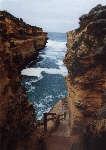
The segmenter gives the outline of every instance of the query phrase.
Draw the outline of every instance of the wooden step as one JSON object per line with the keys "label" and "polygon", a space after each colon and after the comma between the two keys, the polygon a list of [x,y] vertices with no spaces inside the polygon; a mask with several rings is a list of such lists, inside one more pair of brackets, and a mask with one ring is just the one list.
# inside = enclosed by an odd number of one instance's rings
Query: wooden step
{"label": "wooden step", "polygon": [[46,149],[47,150],[70,150],[71,148],[71,137],[67,137],[57,136],[52,136],[45,139]]}

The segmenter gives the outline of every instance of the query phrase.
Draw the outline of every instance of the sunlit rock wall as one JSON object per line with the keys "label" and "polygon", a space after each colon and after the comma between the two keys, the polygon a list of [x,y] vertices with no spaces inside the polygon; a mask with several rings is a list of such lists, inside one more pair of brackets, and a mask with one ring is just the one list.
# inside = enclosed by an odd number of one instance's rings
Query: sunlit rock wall
{"label": "sunlit rock wall", "polygon": [[[5,150],[13,150],[18,149],[16,150],[33,149],[35,149],[34,144],[32,145],[30,140],[31,136],[35,129],[36,123],[35,111],[34,110],[33,105],[28,102],[24,87],[21,86],[20,79],[20,72],[24,65],[25,66],[30,60],[38,58],[37,57],[38,53],[40,49],[44,48],[47,41],[47,33],[43,32],[44,31],[40,28],[28,25],[21,19],[19,19],[15,17],[7,12],[4,11],[0,11],[0,149]],[[27,147],[29,147],[30,144],[30,148]],[[31,148],[33,145],[33,148]]]}

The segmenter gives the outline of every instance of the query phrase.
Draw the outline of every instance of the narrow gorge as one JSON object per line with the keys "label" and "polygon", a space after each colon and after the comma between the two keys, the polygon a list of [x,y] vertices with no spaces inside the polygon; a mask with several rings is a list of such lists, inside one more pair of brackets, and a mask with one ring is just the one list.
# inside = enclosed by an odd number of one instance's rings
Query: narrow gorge
{"label": "narrow gorge", "polygon": [[[106,150],[106,6],[98,5],[88,13],[80,17],[79,28],[71,31],[67,32],[67,45],[65,34],[53,33],[48,34],[38,27],[27,24],[21,18],[17,18],[5,11],[0,11],[0,149],[3,150]],[[52,116],[52,121],[50,118],[46,118],[46,133],[45,130],[45,118],[41,118],[45,112]],[[63,104],[67,110],[64,111]],[[67,47],[67,52],[66,50],[65,43]],[[62,63],[64,58],[64,64]]]}

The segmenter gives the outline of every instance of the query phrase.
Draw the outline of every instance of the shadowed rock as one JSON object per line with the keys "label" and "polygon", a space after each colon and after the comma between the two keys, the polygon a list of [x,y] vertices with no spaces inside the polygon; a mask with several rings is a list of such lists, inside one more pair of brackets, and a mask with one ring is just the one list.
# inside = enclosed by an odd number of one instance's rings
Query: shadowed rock
{"label": "shadowed rock", "polygon": [[68,38],[67,47],[68,49],[65,58],[64,62],[68,69],[67,84],[68,89],[69,93],[70,111],[70,125],[73,145],[72,150],[76,149],[81,150],[101,150],[99,149],[106,150],[106,142],[105,144],[106,136],[106,95],[106,58],[106,6],[98,5],[89,12],[89,13],[80,17],[80,25],[79,29],[74,30],[67,33],[67,40]]}

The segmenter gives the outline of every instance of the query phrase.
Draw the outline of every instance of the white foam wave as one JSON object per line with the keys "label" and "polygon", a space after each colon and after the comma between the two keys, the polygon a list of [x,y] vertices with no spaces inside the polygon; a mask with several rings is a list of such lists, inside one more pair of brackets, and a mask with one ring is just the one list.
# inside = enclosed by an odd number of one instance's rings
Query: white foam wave
{"label": "white foam wave", "polygon": [[37,81],[42,79],[44,77],[42,76],[38,77],[40,78],[30,80],[25,82],[26,85],[31,86],[33,82],[34,83],[37,82]]}
{"label": "white foam wave", "polygon": [[59,74],[65,76],[67,75],[67,70],[64,66],[60,66],[60,68],[58,69],[56,69],[50,68],[51,69],[47,68],[31,68],[23,69],[21,72],[22,75],[30,76],[34,76],[38,77],[39,80],[39,78],[42,79],[43,78],[42,73],[43,72],[47,73],[48,74]]}
{"label": "white foam wave", "polygon": [[[50,40],[48,40],[47,46],[50,47],[57,48],[55,49],[59,48],[62,48],[66,46],[66,42],[61,42]],[[60,50],[61,52],[61,49]]]}
{"label": "white foam wave", "polygon": [[37,80],[34,82],[38,82],[37,81],[42,79],[43,77],[42,72],[44,72],[48,74],[59,74],[65,76],[67,75],[67,70],[63,63],[63,59],[65,54],[65,50],[66,42],[61,42],[49,40],[48,39],[47,48],[45,52],[40,52],[40,56],[44,57],[42,58],[44,59],[48,58],[54,61],[55,63],[58,67],[58,69],[54,68],[39,68],[41,67],[35,68],[27,68],[21,71],[21,74],[23,75],[30,76],[34,76],[38,78],[34,80]]}
{"label": "white foam wave", "polygon": [[57,55],[59,57],[64,57],[66,49],[66,42],[61,42],[50,40],[48,40],[47,47],[47,48],[45,52],[46,53],[40,53],[40,56],[44,58],[44,59],[48,58],[53,59],[57,59]]}
{"label": "white foam wave", "polygon": [[39,78],[41,78],[42,77],[41,72],[41,68],[25,68],[27,69],[23,69],[21,72],[22,75],[31,76],[35,76]]}
{"label": "white foam wave", "polygon": [[63,60],[58,60],[56,64],[58,65],[60,70],[62,71],[65,76],[68,74],[67,68],[64,66]]}

